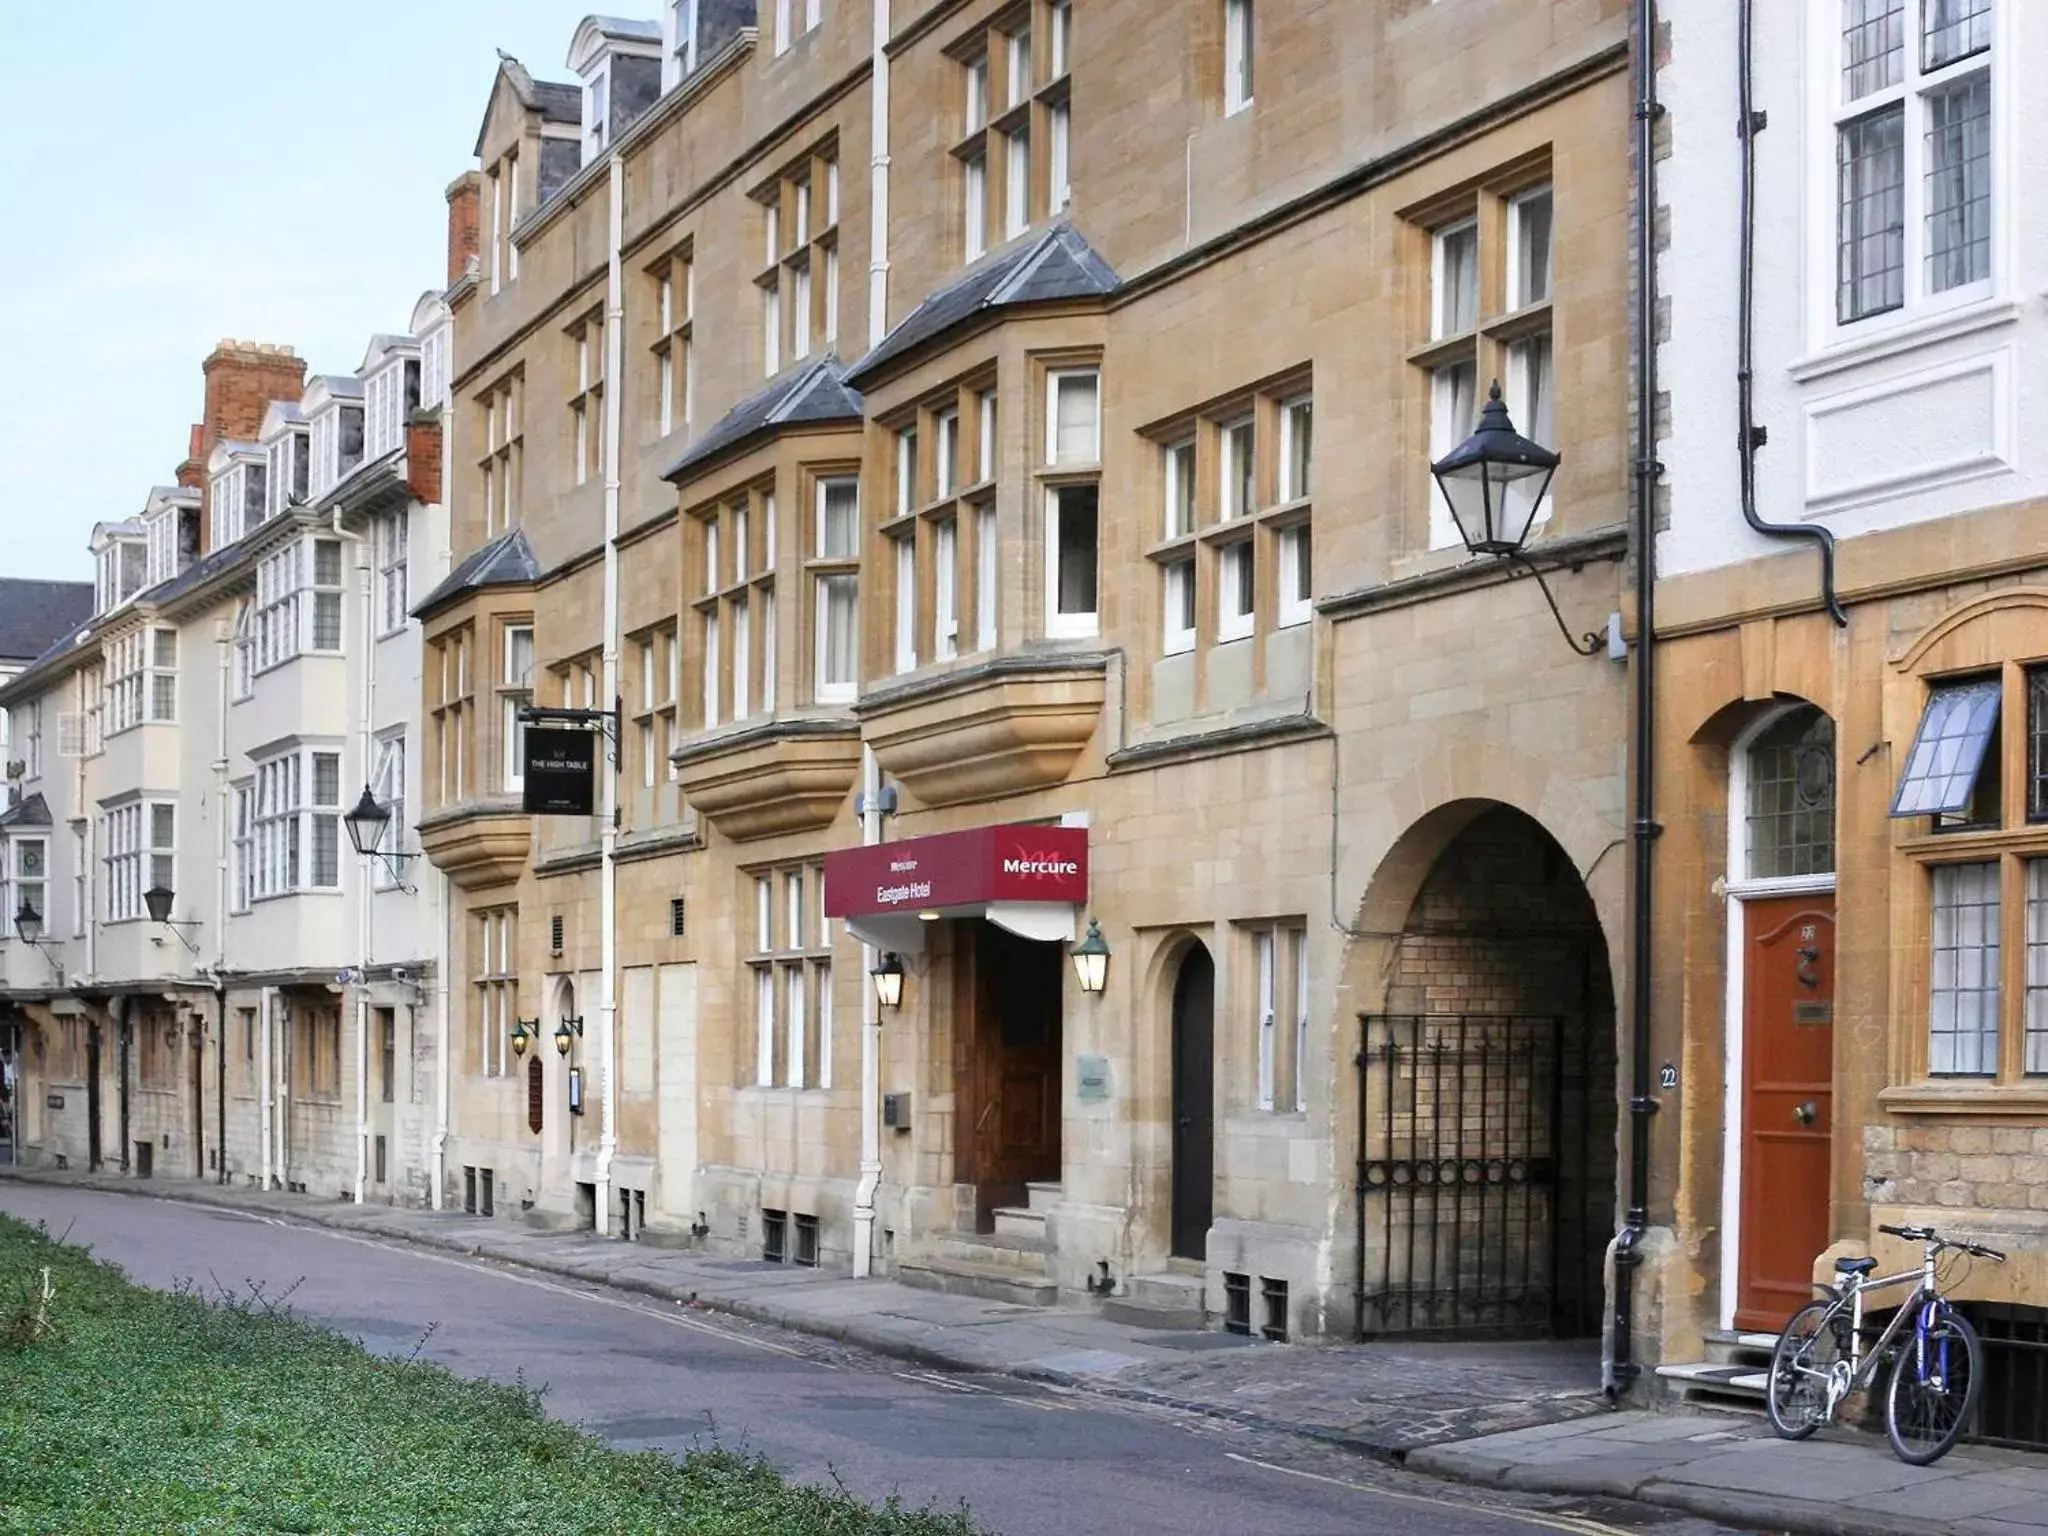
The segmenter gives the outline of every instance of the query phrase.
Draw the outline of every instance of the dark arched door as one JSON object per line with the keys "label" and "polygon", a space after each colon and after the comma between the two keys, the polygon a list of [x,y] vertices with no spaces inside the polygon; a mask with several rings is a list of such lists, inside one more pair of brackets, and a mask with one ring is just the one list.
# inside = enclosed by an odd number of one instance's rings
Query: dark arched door
{"label": "dark arched door", "polygon": [[1172,1206],[1171,1253],[1177,1257],[1204,1260],[1213,1211],[1214,1060],[1214,963],[1207,949],[1196,943],[1182,960],[1174,990],[1172,1016]]}

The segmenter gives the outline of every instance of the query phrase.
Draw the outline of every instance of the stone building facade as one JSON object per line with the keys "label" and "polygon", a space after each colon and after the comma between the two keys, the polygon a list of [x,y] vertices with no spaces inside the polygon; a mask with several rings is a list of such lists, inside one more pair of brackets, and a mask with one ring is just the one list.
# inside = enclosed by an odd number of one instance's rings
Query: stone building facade
{"label": "stone building facade", "polygon": [[[1666,328],[1661,347],[1668,522],[1657,549],[1663,684],[1658,709],[1657,1057],[1677,1078],[1655,1125],[1654,1245],[1644,1334],[1683,1385],[1710,1369],[1725,1329],[1774,1329],[1841,1254],[1874,1251],[1887,1271],[1919,1255],[1880,1226],[1931,1224],[2012,1251],[2005,1266],[1968,1265],[1951,1278],[1990,1336],[2038,1337],[2048,1254],[2044,1241],[2040,948],[2048,866],[2039,862],[2048,599],[2039,530],[2044,482],[2027,437],[2042,376],[2032,129],[2045,104],[2018,64],[2042,45],[2042,15],[2026,5],[1735,5],[1665,0],[1658,64],[1669,138],[1658,168]],[[1985,1432],[2031,1442],[2048,1438],[2021,1400],[1995,1347]]]}
{"label": "stone building facade", "polygon": [[[423,896],[409,808],[417,805],[420,632],[409,603],[445,569],[440,412],[449,372],[449,315],[436,294],[419,302],[408,334],[376,336],[354,373],[310,377],[291,348],[226,341],[203,362],[204,407],[173,485],[153,488],[140,515],[94,528],[95,585],[90,610],[0,688],[5,707],[40,737],[0,823],[8,926],[0,938],[0,1005],[22,1037],[19,1147],[25,1163],[266,1184],[358,1200],[429,1202],[442,1112],[435,881]],[[342,821],[365,791],[392,819],[376,858],[355,855]]]}
{"label": "stone building facade", "polygon": [[[1523,1325],[1597,1331],[1600,1257],[1614,1220],[1613,990],[1623,966],[1624,667],[1566,649],[1543,593],[1516,568],[1466,557],[1427,475],[1498,376],[1518,419],[1565,460],[1529,555],[1579,630],[1619,609],[1628,475],[1628,17],[1625,5],[1358,6],[1332,16],[1217,4],[699,4],[650,23],[585,22],[562,85],[501,64],[452,228],[477,230],[476,260],[449,292],[461,362],[450,417],[452,573],[425,601],[423,847],[453,884],[451,1135],[443,1196],[475,1207],[1037,1301],[1095,1294],[1160,1317],[1220,1317],[1295,1338],[1423,1325],[1465,1301]],[[1362,1163],[1470,1167],[1486,1189],[1512,1185],[1517,1241],[1549,1251],[1565,1076],[1593,1149],[1574,1154],[1573,1275],[1501,1276],[1464,1298],[1409,1258],[1490,1241],[1479,1197],[1433,1240],[1356,1189]],[[605,711],[617,704],[616,752],[591,817],[526,814],[521,709]],[[1392,1015],[1422,1015],[1398,1083],[1472,1084],[1471,1116],[1438,1116],[1425,1154],[1396,1157],[1364,1032]],[[1489,934],[1555,941],[1560,911],[1577,967],[1473,969]],[[1466,1020],[1545,1020],[1541,1068],[1448,1033]],[[1110,952],[1104,989],[1086,992],[1066,953],[1094,925]],[[658,62],[661,88],[629,119],[600,103]],[[883,1008],[868,972],[895,968],[901,1002]],[[1512,1134],[1478,1108],[1525,1105]]]}

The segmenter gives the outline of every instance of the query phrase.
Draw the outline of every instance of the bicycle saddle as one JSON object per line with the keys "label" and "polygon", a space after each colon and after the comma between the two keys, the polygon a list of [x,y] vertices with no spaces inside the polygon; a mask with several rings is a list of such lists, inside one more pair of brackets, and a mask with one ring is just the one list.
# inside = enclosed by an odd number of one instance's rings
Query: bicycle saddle
{"label": "bicycle saddle", "polygon": [[1878,1262],[1873,1256],[1860,1258],[1841,1258],[1835,1261],[1835,1271],[1839,1274],[1868,1274],[1876,1268]]}

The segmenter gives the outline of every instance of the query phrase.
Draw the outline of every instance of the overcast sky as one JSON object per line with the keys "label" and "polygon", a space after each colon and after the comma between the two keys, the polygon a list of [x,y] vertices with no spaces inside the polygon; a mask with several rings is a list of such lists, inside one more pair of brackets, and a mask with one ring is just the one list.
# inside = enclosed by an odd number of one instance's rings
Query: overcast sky
{"label": "overcast sky", "polygon": [[[0,138],[0,574],[89,580],[86,544],[92,524],[138,513],[151,485],[170,482],[202,405],[200,361],[222,337],[290,344],[316,372],[353,372],[373,331],[403,331],[419,294],[445,280],[445,185],[469,165],[500,48],[520,58],[537,78],[570,78],[563,61],[585,0],[355,0],[325,7],[233,0],[107,0],[85,7],[54,0],[0,0],[0,72],[8,107]],[[608,13],[658,15],[656,5],[608,2]]]}

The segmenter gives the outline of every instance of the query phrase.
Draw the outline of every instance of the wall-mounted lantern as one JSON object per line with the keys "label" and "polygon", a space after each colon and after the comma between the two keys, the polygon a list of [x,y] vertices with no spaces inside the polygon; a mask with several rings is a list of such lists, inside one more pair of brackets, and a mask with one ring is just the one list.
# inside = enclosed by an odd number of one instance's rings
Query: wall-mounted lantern
{"label": "wall-mounted lantern", "polygon": [[894,1010],[899,1008],[902,998],[905,972],[900,958],[895,952],[885,952],[870,972],[879,1005],[883,1009]]}
{"label": "wall-mounted lantern", "polygon": [[1110,951],[1101,933],[1098,922],[1091,918],[1082,940],[1071,948],[1070,955],[1082,990],[1089,994],[1100,994],[1105,988]]}
{"label": "wall-mounted lantern", "polygon": [[584,1021],[580,1016],[562,1018],[553,1034],[553,1038],[558,1055],[565,1057],[569,1054],[574,1040],[584,1035]]}

